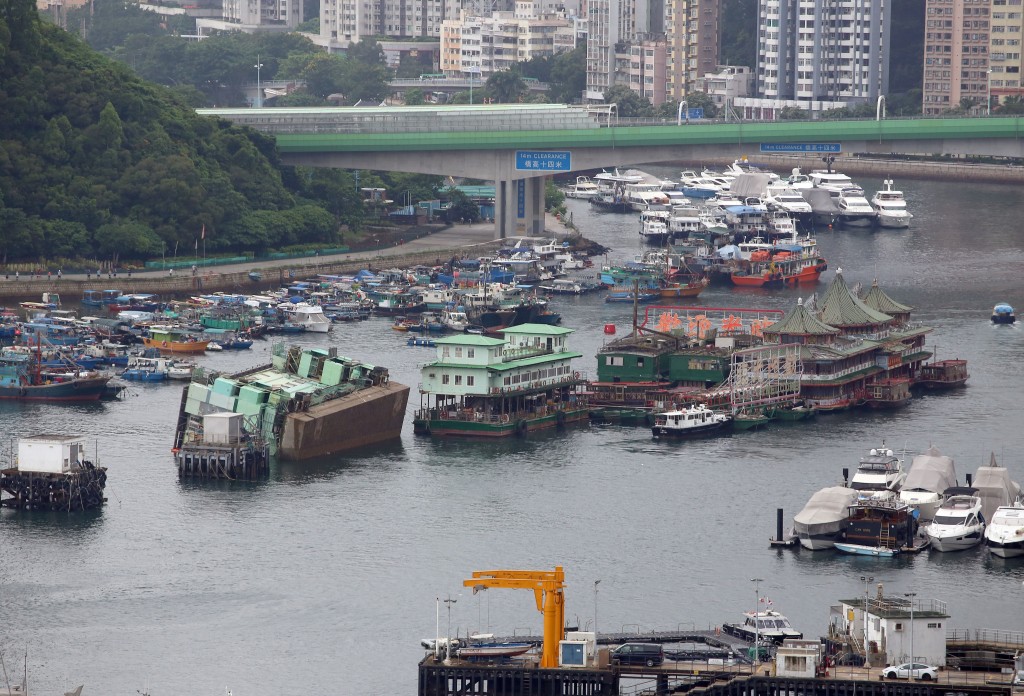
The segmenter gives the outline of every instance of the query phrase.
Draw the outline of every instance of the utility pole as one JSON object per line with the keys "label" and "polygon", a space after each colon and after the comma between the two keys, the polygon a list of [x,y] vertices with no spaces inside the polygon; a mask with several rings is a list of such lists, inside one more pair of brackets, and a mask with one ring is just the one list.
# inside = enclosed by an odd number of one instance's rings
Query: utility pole
{"label": "utility pole", "polygon": [[454,599],[449,596],[443,601],[447,604],[448,618],[448,625],[446,635],[446,655],[445,662],[446,664],[450,663],[451,655],[451,643],[452,643],[450,627],[451,623],[451,609],[453,604],[457,602],[457,599]]}
{"label": "utility pole", "polygon": [[755,584],[755,609],[754,613],[755,629],[754,658],[752,662],[752,674],[756,674],[757,665],[760,661],[760,646],[759,627],[760,623],[759,610],[760,597],[759,596],[759,583],[764,580],[760,578],[754,578],[750,580]]}
{"label": "utility pole", "polygon": [[910,599],[910,625],[911,647],[910,663],[911,663],[910,679],[914,678],[914,664],[915,660],[914,653],[914,604],[917,593],[915,592],[909,592],[903,594]]}

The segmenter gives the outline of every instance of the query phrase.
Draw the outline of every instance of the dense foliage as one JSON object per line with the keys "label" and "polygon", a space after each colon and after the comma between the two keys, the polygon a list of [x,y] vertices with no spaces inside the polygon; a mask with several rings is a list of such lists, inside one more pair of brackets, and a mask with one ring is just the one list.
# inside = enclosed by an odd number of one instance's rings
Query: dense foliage
{"label": "dense foliage", "polygon": [[[193,251],[201,236],[209,253],[263,250],[297,244],[337,244],[340,222],[356,227],[365,215],[358,180],[351,173],[335,170],[300,170],[280,166],[272,138],[193,113],[192,105],[174,91],[143,82],[124,65],[102,57],[68,33],[39,21],[33,0],[7,0],[0,4],[0,225],[0,252],[6,261],[52,258],[95,258],[117,262]],[[436,197],[440,182],[438,177],[363,174],[362,186],[401,187],[416,199]]]}

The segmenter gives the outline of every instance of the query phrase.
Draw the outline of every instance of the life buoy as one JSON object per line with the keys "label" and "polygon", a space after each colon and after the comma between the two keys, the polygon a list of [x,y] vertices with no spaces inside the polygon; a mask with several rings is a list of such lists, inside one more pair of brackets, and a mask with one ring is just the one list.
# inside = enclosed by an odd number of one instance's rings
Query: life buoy
{"label": "life buoy", "polygon": [[503,414],[502,417],[502,421],[503,423],[507,423],[511,420],[508,414]]}

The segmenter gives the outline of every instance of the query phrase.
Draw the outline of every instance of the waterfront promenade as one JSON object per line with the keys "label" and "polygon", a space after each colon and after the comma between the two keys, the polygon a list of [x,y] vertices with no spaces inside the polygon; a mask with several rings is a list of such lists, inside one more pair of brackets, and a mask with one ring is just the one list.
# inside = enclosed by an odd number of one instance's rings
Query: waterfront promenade
{"label": "waterfront promenade", "polygon": [[[455,252],[473,256],[484,255],[499,244],[493,240],[493,224],[484,222],[466,225],[456,225],[407,242],[377,249],[298,259],[257,260],[239,264],[202,267],[194,277],[187,269],[176,269],[172,276],[163,270],[133,271],[130,277],[122,270],[116,278],[92,274],[88,279],[84,273],[65,273],[59,280],[55,273],[49,278],[44,275],[34,279],[23,273],[17,281],[12,273],[5,279],[0,276],[0,300],[31,299],[38,300],[44,292],[57,292],[65,300],[75,301],[82,297],[83,290],[113,287],[127,293],[153,293],[163,295],[186,295],[190,293],[220,291],[254,292],[279,282],[283,284],[293,279],[309,278],[318,274],[337,274],[353,272],[363,268],[401,267],[423,264],[433,265],[437,259],[447,261]],[[547,235],[562,235],[567,231],[553,216],[547,216]],[[260,281],[250,280],[248,273],[258,271],[263,276]]]}

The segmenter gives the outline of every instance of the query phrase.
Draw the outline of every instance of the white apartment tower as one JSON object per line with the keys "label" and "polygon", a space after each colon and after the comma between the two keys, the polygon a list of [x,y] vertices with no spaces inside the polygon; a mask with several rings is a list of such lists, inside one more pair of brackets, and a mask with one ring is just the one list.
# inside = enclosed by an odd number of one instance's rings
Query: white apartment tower
{"label": "white apartment tower", "polygon": [[763,99],[779,101],[849,103],[872,101],[887,93],[889,80],[888,66],[890,47],[891,0],[759,0],[759,19],[757,92]]}
{"label": "white apartment tower", "polygon": [[[320,36],[327,43],[344,45],[375,37],[405,38],[420,37],[439,38],[443,21],[457,16],[462,3],[454,0],[321,0],[320,17],[321,21]],[[498,3],[498,8],[502,9],[507,3]]]}
{"label": "white apartment tower", "polygon": [[624,65],[628,65],[629,45],[664,34],[664,8],[661,0],[590,0],[587,4],[588,31],[587,48],[587,76],[585,101],[603,101],[603,92],[616,83],[616,76]]}

